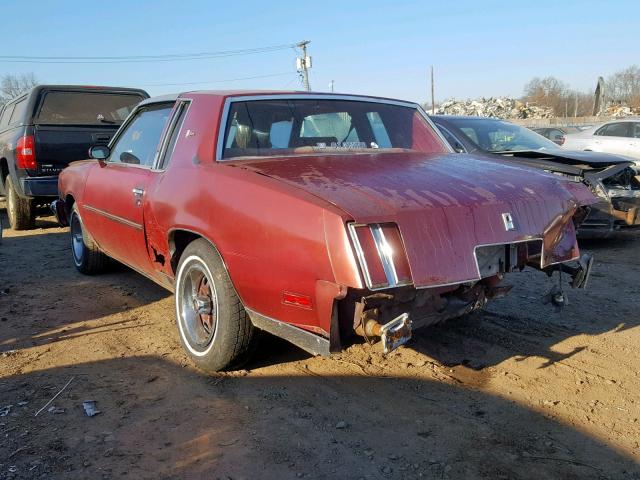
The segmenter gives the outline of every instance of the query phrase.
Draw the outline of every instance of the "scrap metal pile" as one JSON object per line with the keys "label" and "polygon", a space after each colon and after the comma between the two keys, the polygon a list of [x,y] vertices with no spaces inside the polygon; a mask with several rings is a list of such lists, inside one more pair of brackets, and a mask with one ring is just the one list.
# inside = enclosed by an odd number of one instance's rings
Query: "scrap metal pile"
{"label": "scrap metal pile", "polygon": [[640,115],[640,108],[634,108],[624,104],[616,103],[610,103],[604,112],[604,115],[613,117],[617,117],[636,116]]}
{"label": "scrap metal pile", "polygon": [[463,101],[453,100],[448,100],[442,103],[436,110],[436,114],[447,115],[466,115],[486,117],[493,117],[505,119],[525,119],[530,118],[537,119],[554,117],[552,108],[537,106],[511,98],[505,97],[490,97],[477,100],[469,100]]}

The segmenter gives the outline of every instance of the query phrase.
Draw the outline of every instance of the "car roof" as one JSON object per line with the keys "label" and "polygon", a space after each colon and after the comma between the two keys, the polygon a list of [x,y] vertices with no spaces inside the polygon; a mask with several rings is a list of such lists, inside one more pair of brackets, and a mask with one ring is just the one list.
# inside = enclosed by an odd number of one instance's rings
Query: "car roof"
{"label": "car roof", "polygon": [[330,97],[342,98],[346,97],[365,100],[369,99],[398,102],[414,106],[418,105],[416,102],[398,99],[384,97],[354,94],[346,94],[326,92],[322,92],[286,90],[196,90],[192,91],[188,91],[177,94],[165,95],[151,98],[142,103],[154,103],[175,100],[182,97],[187,97],[190,95],[207,95],[228,98],[233,97],[272,96],[279,96],[322,97],[332,98]]}
{"label": "car roof", "polygon": [[142,101],[138,104],[140,106],[157,103],[174,102],[177,100],[180,95],[179,93],[168,94],[149,98]]}
{"label": "car roof", "polygon": [[498,121],[509,122],[509,120],[495,117],[470,116],[458,115],[429,115],[430,118],[446,120],[468,120],[487,121],[485,120]]}

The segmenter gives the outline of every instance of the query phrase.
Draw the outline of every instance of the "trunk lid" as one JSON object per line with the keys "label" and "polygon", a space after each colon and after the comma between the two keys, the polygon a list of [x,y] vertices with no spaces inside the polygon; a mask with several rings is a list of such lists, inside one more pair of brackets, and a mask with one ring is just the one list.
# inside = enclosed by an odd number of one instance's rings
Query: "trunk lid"
{"label": "trunk lid", "polygon": [[[229,163],[301,188],[336,205],[358,223],[397,222],[403,238],[415,286],[432,286],[478,279],[479,274],[474,249],[479,245],[503,244],[544,238],[546,233],[557,230],[558,222],[566,225],[579,205],[595,203],[595,198],[585,186],[536,170],[472,155],[442,154],[391,153],[309,156],[234,161]],[[553,245],[549,244],[548,261],[558,257],[557,246],[562,243],[559,237]],[[509,229],[502,216],[508,213],[513,218],[515,229]],[[575,245],[575,236],[570,244]]]}

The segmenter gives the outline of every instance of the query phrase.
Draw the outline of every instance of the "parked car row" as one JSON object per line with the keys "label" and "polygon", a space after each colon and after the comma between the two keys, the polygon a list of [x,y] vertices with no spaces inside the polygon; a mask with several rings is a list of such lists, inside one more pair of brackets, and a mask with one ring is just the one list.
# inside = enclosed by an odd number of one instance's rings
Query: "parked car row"
{"label": "parked car row", "polygon": [[[592,153],[566,151],[533,132],[502,121],[461,117],[429,117],[417,104],[384,98],[295,92],[187,92],[118,104],[118,108],[89,108],[79,144],[89,148],[89,160],[78,150],[67,156],[70,121],[62,120],[56,142],[40,143],[40,130],[50,125],[42,119],[42,99],[29,105],[30,125],[17,139],[32,136],[35,147],[23,143],[18,155],[36,154],[30,169],[12,156],[7,176],[21,185],[40,180],[41,160],[60,153],[59,170],[46,172],[53,178],[69,160],[77,160],[61,171],[53,210],[60,224],[70,226],[71,257],[78,271],[91,275],[103,272],[114,258],[175,293],[176,318],[181,342],[194,363],[208,372],[236,366],[250,354],[260,329],[275,334],[316,355],[338,351],[358,337],[381,344],[386,353],[409,341],[413,330],[472,312],[511,290],[502,279],[529,267],[550,276],[563,271],[573,288],[585,288],[594,259],[580,252],[577,235],[606,235],[639,226],[637,173],[628,159]],[[554,282],[548,296],[559,305],[564,301],[563,287]],[[145,97],[145,91],[120,89],[108,95]],[[14,212],[14,227],[28,227]],[[48,143],[58,145],[44,157]]]}

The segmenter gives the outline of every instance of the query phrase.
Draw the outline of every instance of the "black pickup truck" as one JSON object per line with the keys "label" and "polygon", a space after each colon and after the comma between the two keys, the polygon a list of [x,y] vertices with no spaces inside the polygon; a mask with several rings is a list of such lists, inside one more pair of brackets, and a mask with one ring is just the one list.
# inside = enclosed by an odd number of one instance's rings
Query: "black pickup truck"
{"label": "black pickup truck", "polygon": [[49,204],[58,195],[57,180],[59,172],[73,161],[88,158],[88,150],[92,145],[107,144],[134,106],[149,96],[146,92],[138,89],[111,87],[40,85],[7,103],[2,109],[0,115],[0,196],[5,198],[10,225],[13,229],[20,230],[33,228],[39,207]]}

